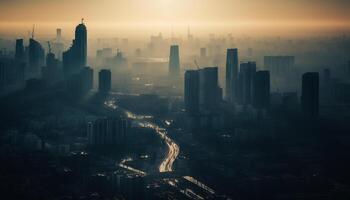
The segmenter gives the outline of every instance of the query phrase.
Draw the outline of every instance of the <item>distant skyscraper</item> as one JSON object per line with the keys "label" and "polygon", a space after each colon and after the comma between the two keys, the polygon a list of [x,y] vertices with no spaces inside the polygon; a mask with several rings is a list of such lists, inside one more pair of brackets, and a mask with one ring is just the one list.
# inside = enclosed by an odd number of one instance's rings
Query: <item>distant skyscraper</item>
{"label": "distant skyscraper", "polygon": [[185,89],[184,93],[185,105],[186,111],[189,113],[197,113],[199,110],[199,71],[197,70],[187,70],[185,73]]}
{"label": "distant skyscraper", "polygon": [[317,117],[319,112],[319,74],[316,72],[309,72],[302,75],[302,92],[301,99],[302,109],[304,113],[305,114],[310,117]]}
{"label": "distant skyscraper", "polygon": [[75,38],[72,45],[69,50],[63,53],[63,63],[64,71],[66,75],[79,72],[81,68],[85,67],[87,63],[87,31],[86,27],[83,22],[77,26],[75,32]]}
{"label": "distant skyscraper", "polygon": [[29,41],[29,64],[28,73],[30,78],[37,78],[39,75],[40,69],[43,65],[44,67],[45,59],[45,52],[40,43],[35,40],[31,38]]}
{"label": "distant skyscraper", "polygon": [[106,93],[108,93],[111,89],[111,71],[106,69],[102,69],[101,71],[100,69],[99,76],[99,92]]}
{"label": "distant skyscraper", "polygon": [[23,39],[18,39],[16,40],[15,55],[15,60],[17,63],[24,62],[25,60],[25,55],[24,48]]}
{"label": "distant skyscraper", "polygon": [[58,59],[62,61],[62,54],[64,50],[64,44],[62,42],[62,31],[59,27],[57,30],[56,28],[56,40],[57,41],[53,42],[53,52],[56,56]]}
{"label": "distant skyscraper", "polygon": [[227,49],[226,68],[226,91],[225,89],[226,99],[230,102],[236,101],[235,100],[237,89],[238,69],[238,50],[236,49]]}
{"label": "distant skyscraper", "polygon": [[170,48],[169,65],[169,75],[171,78],[175,78],[179,76],[180,70],[180,65],[179,50],[179,46],[177,45],[172,45]]}
{"label": "distant skyscraper", "polygon": [[256,71],[256,63],[254,62],[247,62],[245,63],[241,63],[240,66],[240,84],[239,84],[241,88],[239,89],[240,93],[240,98],[243,104],[252,104],[253,102],[254,82],[254,78]]}
{"label": "distant skyscraper", "polygon": [[255,83],[254,90],[254,106],[259,109],[264,108],[268,108],[270,104],[270,76],[269,71],[257,71],[255,74],[255,78],[254,85]]}
{"label": "distant skyscraper", "polygon": [[218,108],[218,103],[219,97],[218,99],[219,94],[218,77],[218,67],[208,67],[199,70],[199,101],[200,109],[203,111],[216,111]]}

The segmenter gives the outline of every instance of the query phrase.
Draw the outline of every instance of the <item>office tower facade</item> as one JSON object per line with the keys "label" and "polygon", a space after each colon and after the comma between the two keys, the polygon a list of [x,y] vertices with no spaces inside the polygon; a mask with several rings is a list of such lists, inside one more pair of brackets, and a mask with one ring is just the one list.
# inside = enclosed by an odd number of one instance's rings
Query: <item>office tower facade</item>
{"label": "office tower facade", "polygon": [[211,111],[209,112],[216,111],[218,108],[218,97],[219,93],[218,78],[218,67],[208,67],[199,70],[199,102],[200,110],[203,111]]}
{"label": "office tower facade", "polygon": [[193,114],[197,113],[199,110],[199,71],[197,70],[187,70],[185,73],[185,83],[184,85],[185,89],[184,93],[185,107],[187,113]]}
{"label": "office tower facade", "polygon": [[86,27],[83,22],[76,27],[75,34],[75,38],[72,45],[67,51],[63,53],[63,66],[65,75],[68,75],[79,72],[82,68],[86,66],[87,62],[87,31]]}
{"label": "office tower facade", "polygon": [[99,84],[98,88],[99,92],[106,93],[108,93],[111,89],[111,71],[106,69],[102,69],[101,71],[100,69],[99,76],[99,81],[98,79]]}
{"label": "office tower facade", "polygon": [[302,109],[305,115],[309,117],[317,117],[319,112],[319,74],[316,72],[308,72],[302,75],[302,92],[301,99]]}
{"label": "office tower facade", "polygon": [[23,39],[18,39],[16,40],[15,53],[15,61],[18,63],[25,62],[25,53]]}
{"label": "office tower facade", "polygon": [[45,59],[45,52],[43,48],[39,42],[31,38],[29,41],[29,46],[28,51],[29,49],[28,62],[29,60],[28,73],[30,78],[35,78],[39,77],[40,73],[40,69],[43,65],[44,67]]}
{"label": "office tower facade", "polygon": [[170,48],[169,65],[169,75],[171,78],[175,78],[179,76],[180,70],[180,65],[179,50],[179,46],[177,45],[172,45]]}
{"label": "office tower facade", "polygon": [[240,64],[239,87],[240,87],[239,92],[239,98],[241,102],[239,102],[245,105],[254,103],[253,102],[254,84],[254,78],[256,71],[256,63],[254,62],[245,62],[247,63],[242,63]]}
{"label": "office tower facade", "polygon": [[121,145],[125,142],[127,135],[129,127],[129,124],[127,119],[121,118],[104,118],[102,119],[98,119],[92,122],[88,122],[87,127],[87,134],[88,140],[90,145],[94,146],[111,145]]}
{"label": "office tower facade", "polygon": [[226,87],[225,91],[226,99],[230,102],[234,102],[236,97],[237,89],[238,69],[238,50],[236,49],[227,49],[226,68]]}
{"label": "office tower facade", "polygon": [[264,108],[265,109],[269,107],[270,103],[270,75],[269,71],[258,71],[255,73],[254,82],[254,99],[253,104],[255,108],[260,109]]}

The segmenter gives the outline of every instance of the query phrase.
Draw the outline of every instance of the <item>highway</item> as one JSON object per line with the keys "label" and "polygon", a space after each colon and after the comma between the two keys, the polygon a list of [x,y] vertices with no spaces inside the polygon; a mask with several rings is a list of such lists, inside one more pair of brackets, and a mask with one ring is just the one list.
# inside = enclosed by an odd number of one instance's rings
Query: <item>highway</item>
{"label": "highway", "polygon": [[[173,165],[179,154],[180,150],[179,146],[167,135],[167,133],[166,129],[162,128],[159,126],[151,122],[147,121],[147,119],[151,119],[154,117],[150,116],[137,115],[129,111],[125,110],[123,110],[127,117],[134,120],[134,123],[138,124],[141,127],[145,127],[153,129],[163,140],[166,144],[168,148],[168,150],[166,156],[161,163],[159,167],[159,172],[169,172],[173,171]],[[122,110],[116,105],[116,101],[114,100],[109,100],[104,103],[104,105],[113,110],[118,109]],[[125,167],[127,165],[124,165],[125,161],[124,162],[119,164],[119,165],[123,165]]]}
{"label": "highway", "polygon": [[[173,167],[175,161],[178,157],[180,152],[180,148],[167,134],[167,130],[161,127],[154,123],[147,121],[154,118],[151,116],[137,115],[131,112],[121,108],[116,105],[116,101],[112,99],[112,100],[105,101],[104,105],[108,108],[114,110],[118,109],[121,111],[123,111],[128,118],[133,120],[133,123],[138,126],[153,129],[157,133],[166,144],[168,148],[168,150],[165,157],[159,166],[159,172],[162,173],[167,172],[171,172],[174,170]],[[209,187],[194,178],[190,176],[183,176],[182,178],[190,183],[195,185],[200,188],[208,194],[204,195],[208,197],[214,195],[215,195],[215,191]],[[179,188],[181,193],[182,193],[191,199],[206,199],[193,191],[190,186],[183,189],[180,189],[180,186],[169,180],[168,184],[174,187]],[[127,165],[127,161],[128,162],[133,160],[130,158],[124,158],[119,164],[117,163],[118,166],[143,176],[147,175],[146,172],[133,168]]]}

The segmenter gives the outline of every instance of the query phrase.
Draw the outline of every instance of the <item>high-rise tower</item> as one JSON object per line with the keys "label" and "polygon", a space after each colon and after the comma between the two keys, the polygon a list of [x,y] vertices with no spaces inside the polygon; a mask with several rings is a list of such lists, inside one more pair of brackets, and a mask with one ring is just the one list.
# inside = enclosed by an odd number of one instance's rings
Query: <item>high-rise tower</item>
{"label": "high-rise tower", "polygon": [[227,49],[226,69],[226,88],[225,92],[226,98],[229,102],[234,102],[237,94],[237,89],[238,69],[238,50],[236,49]]}
{"label": "high-rise tower", "polygon": [[175,78],[179,76],[180,70],[180,65],[179,50],[179,46],[177,45],[172,45],[170,48],[169,65],[169,75],[171,78]]}
{"label": "high-rise tower", "polygon": [[75,32],[75,38],[72,45],[69,50],[63,53],[63,63],[64,71],[66,75],[78,72],[84,67],[86,66],[87,62],[87,30],[85,25],[82,19],[82,23],[77,26]]}

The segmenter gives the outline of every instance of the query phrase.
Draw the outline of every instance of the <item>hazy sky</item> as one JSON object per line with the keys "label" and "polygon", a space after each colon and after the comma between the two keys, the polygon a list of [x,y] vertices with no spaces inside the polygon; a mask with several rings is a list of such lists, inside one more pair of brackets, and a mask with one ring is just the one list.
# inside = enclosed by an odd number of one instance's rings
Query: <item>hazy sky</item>
{"label": "hazy sky", "polygon": [[211,27],[218,27],[230,31],[230,29],[257,30],[261,29],[266,31],[279,30],[307,29],[318,28],[318,30],[323,28],[328,30],[333,29],[348,30],[350,23],[350,0],[0,0],[0,32],[19,31],[27,30],[34,22],[38,28],[38,31],[43,33],[55,27],[72,28],[84,17],[90,29],[102,32],[104,31],[118,31],[126,30],[131,31],[146,30],[160,30],[170,26],[177,27],[187,27],[189,24],[195,30],[211,29]]}

